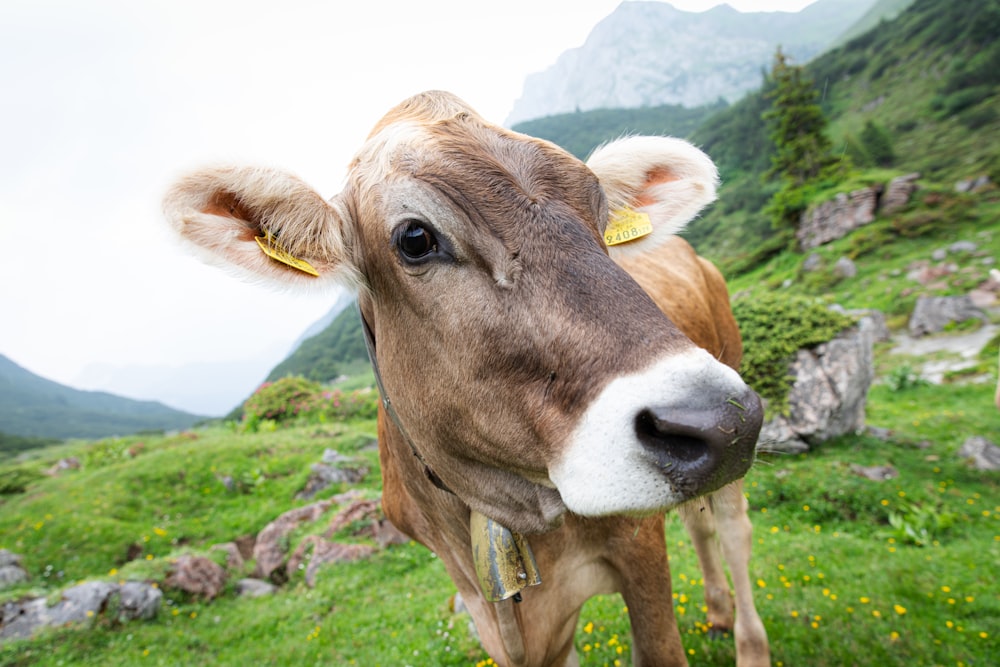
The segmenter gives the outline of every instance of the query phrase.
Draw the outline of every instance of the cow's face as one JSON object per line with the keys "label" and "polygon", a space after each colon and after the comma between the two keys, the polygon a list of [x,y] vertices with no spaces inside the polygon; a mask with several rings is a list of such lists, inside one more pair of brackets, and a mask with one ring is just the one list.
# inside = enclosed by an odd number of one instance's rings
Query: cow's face
{"label": "cow's face", "polygon": [[476,510],[523,532],[545,530],[567,509],[589,516],[660,511],[715,489],[743,474],[751,464],[760,420],[759,401],[734,372],[685,339],[634,281],[610,259],[602,239],[611,209],[642,205],[658,228],[647,243],[669,233],[714,195],[714,168],[701,153],[684,144],[652,140],[631,151],[605,152],[591,160],[598,173],[554,146],[488,125],[454,97],[436,94],[410,99],[383,119],[353,163],[346,189],[328,203],[289,175],[255,170],[212,170],[182,181],[168,196],[166,209],[180,233],[218,258],[253,272],[299,283],[315,278],[262,254],[254,237],[270,238],[288,254],[308,262],[318,273],[358,284],[364,317],[374,333],[383,383],[404,428],[426,462],[449,488]]}

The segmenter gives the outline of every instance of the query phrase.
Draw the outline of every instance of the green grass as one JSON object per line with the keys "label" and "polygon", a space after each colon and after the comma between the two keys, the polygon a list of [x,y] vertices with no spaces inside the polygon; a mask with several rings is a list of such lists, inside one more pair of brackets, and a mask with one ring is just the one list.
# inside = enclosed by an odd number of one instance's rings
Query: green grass
{"label": "green grass", "polygon": [[[749,474],[746,485],[756,530],[751,577],[757,582],[756,601],[770,636],[775,665],[986,665],[1000,650],[1000,599],[995,586],[995,564],[1000,558],[1000,478],[972,470],[954,455],[966,435],[1000,433],[1000,413],[992,408],[990,385],[919,385],[894,392],[880,383],[872,389],[868,422],[894,430],[890,443],[863,436],[843,437],[802,456],[764,456]],[[306,501],[291,500],[324,448],[331,447],[371,464],[372,473],[361,485],[370,496],[379,490],[372,421],[344,424],[302,425],[249,434],[220,424],[189,434],[108,440],[57,447],[21,466],[43,467],[72,451],[84,461],[82,470],[32,480],[25,492],[0,497],[0,545],[22,554],[35,579],[3,597],[52,593],[74,581],[96,578],[152,578],[161,580],[172,556],[256,532],[279,514]],[[311,590],[297,573],[273,598],[238,599],[231,588],[210,604],[167,589],[165,604],[156,620],[123,625],[101,618],[89,630],[62,629],[0,647],[1,665],[174,665],[193,664],[474,665],[486,659],[469,629],[468,617],[450,612],[452,587],[438,558],[414,543],[383,550],[368,561],[325,567]],[[710,639],[704,624],[703,595],[696,557],[678,520],[668,519],[668,539],[675,594],[673,602],[691,664],[724,665],[734,661],[732,638]],[[621,597],[605,595],[586,604],[577,638],[582,665],[630,664],[631,642]],[[893,464],[900,477],[875,483],[851,473],[850,464]],[[929,540],[920,547],[888,521],[891,512],[929,529]],[[142,547],[138,559],[126,564],[125,555],[132,544]],[[323,529],[323,519],[292,537]],[[232,491],[222,484],[224,474],[238,481]],[[333,487],[322,498],[345,490]]]}

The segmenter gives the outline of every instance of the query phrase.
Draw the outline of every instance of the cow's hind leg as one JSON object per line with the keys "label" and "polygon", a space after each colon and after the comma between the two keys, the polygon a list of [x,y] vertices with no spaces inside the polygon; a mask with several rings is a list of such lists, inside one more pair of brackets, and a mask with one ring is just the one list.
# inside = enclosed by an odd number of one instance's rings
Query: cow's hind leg
{"label": "cow's hind leg", "polygon": [[770,665],[769,643],[765,629],[754,605],[749,569],[752,541],[752,526],[748,514],[748,504],[743,493],[742,480],[729,485],[712,494],[711,501],[723,554],[730,570],[736,602],[736,619],[734,634],[736,643],[738,667],[765,667]]}
{"label": "cow's hind leg", "polygon": [[734,626],[734,606],[729,584],[724,570],[713,510],[708,495],[681,506],[678,511],[691,538],[698,557],[704,581],[704,592],[707,611],[707,621],[712,635],[732,631]]}
{"label": "cow's hind leg", "polygon": [[[734,630],[738,667],[758,667],[770,665],[769,645],[765,629],[754,605],[749,567],[752,539],[752,526],[747,513],[748,508],[741,481],[737,481],[704,498],[698,499],[680,508],[680,513],[697,551],[705,583],[705,593],[709,624],[716,631]],[[722,556],[729,568],[735,596],[735,622],[733,601],[722,563]]]}

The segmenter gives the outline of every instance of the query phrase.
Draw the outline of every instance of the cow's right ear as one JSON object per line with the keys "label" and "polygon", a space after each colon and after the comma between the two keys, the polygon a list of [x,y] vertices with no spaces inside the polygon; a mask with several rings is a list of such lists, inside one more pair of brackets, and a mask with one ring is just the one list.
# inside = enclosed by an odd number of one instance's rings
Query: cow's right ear
{"label": "cow's right ear", "polygon": [[183,177],[172,186],[164,198],[163,209],[169,224],[183,239],[195,247],[199,256],[208,263],[237,269],[239,273],[280,283],[353,282],[353,269],[346,251],[350,229],[348,208],[337,197],[328,202],[314,190],[295,176],[276,169],[244,167],[207,168]]}

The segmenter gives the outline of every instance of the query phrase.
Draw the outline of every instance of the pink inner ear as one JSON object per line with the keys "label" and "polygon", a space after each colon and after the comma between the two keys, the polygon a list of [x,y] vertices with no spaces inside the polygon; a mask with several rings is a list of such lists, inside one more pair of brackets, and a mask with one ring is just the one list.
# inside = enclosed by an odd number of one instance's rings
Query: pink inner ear
{"label": "pink inner ear", "polygon": [[209,201],[202,209],[202,213],[222,217],[227,217],[242,222],[246,228],[246,232],[240,234],[240,241],[252,241],[258,235],[258,231],[252,223],[250,213],[235,194],[228,192],[220,192]]}
{"label": "pink inner ear", "polygon": [[679,178],[668,169],[663,167],[652,169],[647,173],[645,181],[637,197],[636,206],[641,207],[650,205],[656,202],[655,198],[650,192],[651,188],[661,184],[679,180]]}

